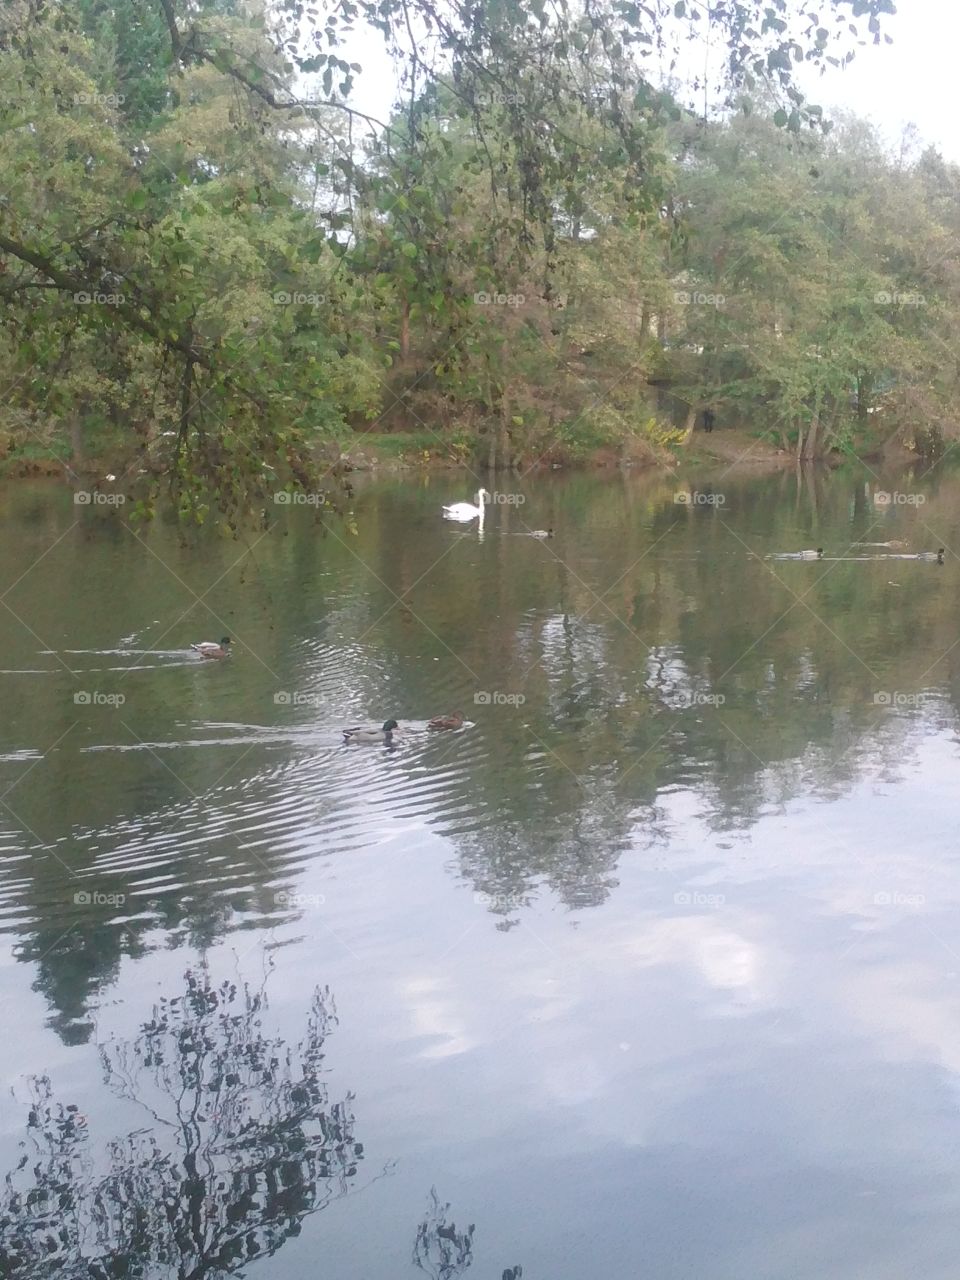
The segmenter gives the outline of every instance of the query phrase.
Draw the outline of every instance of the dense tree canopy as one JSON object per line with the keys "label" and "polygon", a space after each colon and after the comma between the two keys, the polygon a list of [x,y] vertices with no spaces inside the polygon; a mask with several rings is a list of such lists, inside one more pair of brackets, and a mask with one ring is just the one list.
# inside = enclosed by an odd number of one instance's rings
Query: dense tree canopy
{"label": "dense tree canopy", "polygon": [[[683,421],[658,420],[650,387],[670,387],[690,413],[712,404],[725,421],[749,421],[808,457],[898,430],[904,406],[921,425],[936,423],[957,379],[950,339],[958,315],[953,243],[960,173],[933,152],[891,158],[858,121],[831,130],[795,85],[795,67],[844,62],[858,45],[880,40],[890,0],[684,3],[365,0],[264,6],[249,0],[11,0],[0,19],[0,293],[4,306],[0,345],[8,375],[1,443],[10,457],[54,457],[73,469],[106,460],[147,512],[167,489],[186,517],[201,521],[211,508],[232,524],[284,487],[337,490],[324,444],[365,423],[418,427],[461,443],[488,464],[531,463],[572,441],[648,449],[683,442]],[[402,95],[389,122],[362,112],[361,67],[341,56],[361,28],[380,33],[401,71]],[[653,71],[681,74],[687,42],[706,39],[716,51],[714,82],[661,83]]]}

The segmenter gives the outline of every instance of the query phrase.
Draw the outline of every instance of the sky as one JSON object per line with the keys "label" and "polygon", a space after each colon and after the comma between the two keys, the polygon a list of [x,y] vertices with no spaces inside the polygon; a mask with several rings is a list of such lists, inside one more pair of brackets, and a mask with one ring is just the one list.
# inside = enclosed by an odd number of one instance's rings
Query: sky
{"label": "sky", "polygon": [[946,158],[960,163],[960,135],[957,128],[957,110],[960,103],[960,3],[956,0],[898,0],[898,15],[883,17],[883,30],[893,38],[893,45],[870,46],[858,51],[854,62],[841,72],[832,70],[821,78],[814,75],[805,86],[810,98],[826,107],[836,105],[873,121],[891,142],[898,141],[906,123],[915,123],[924,142],[931,142]]}
{"label": "sky", "polygon": [[[923,142],[931,142],[948,159],[960,163],[960,132],[957,128],[957,107],[960,102],[960,0],[898,0],[899,14],[883,18],[883,31],[892,37],[894,44],[859,48],[855,59],[846,69],[829,69],[823,76],[808,70],[801,83],[810,100],[824,107],[851,111],[874,122],[891,146],[897,147],[906,124],[915,124]],[[395,76],[378,35],[366,34],[349,43],[347,57],[363,65],[363,74],[359,77],[352,105],[382,120],[388,118],[396,90]]]}

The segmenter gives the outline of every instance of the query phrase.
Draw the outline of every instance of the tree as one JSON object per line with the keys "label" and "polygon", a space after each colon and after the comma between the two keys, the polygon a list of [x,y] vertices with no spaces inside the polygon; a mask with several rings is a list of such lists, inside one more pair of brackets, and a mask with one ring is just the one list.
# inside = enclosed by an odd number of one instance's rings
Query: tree
{"label": "tree", "polygon": [[[9,179],[0,210],[0,293],[8,305],[1,342],[14,372],[13,412],[19,431],[63,457],[111,442],[141,481],[146,513],[162,480],[186,517],[201,521],[214,509],[232,527],[285,484],[314,489],[324,483],[316,445],[347,422],[375,415],[393,341],[407,353],[412,315],[452,332],[459,360],[437,373],[458,375],[497,423],[495,457],[509,455],[519,385],[540,349],[544,326],[529,315],[507,332],[451,302],[455,284],[476,267],[478,245],[493,244],[496,274],[535,280],[548,301],[564,268],[563,238],[579,245],[593,196],[621,226],[656,213],[663,193],[655,134],[680,109],[642,71],[654,48],[677,47],[705,12],[698,4],[605,2],[577,8],[448,0],[354,0],[320,15],[293,0],[265,9],[231,0],[122,0],[115,6],[12,0],[0,22],[0,73],[11,88],[0,107],[0,163]],[[851,40],[876,40],[891,0],[829,0],[816,16],[806,5],[724,0],[709,11],[713,32],[727,37],[729,86],[740,89],[763,82],[783,101],[774,118],[793,131],[820,119],[794,86],[793,65],[848,57]],[[338,55],[343,36],[358,22],[380,31],[401,62],[410,107],[386,129],[350,103],[356,68]],[[445,215],[468,191],[447,188],[451,142],[441,121],[454,116],[463,128],[464,168],[489,187],[489,207],[465,253],[446,232]],[[368,164],[353,129],[362,127],[394,163],[384,174]],[[377,317],[394,299],[400,310],[396,339]],[[349,253],[363,233],[371,237],[354,275]],[[77,420],[68,443],[57,433],[64,413]],[[514,371],[504,367],[505,351],[527,352]]]}
{"label": "tree", "polygon": [[[864,434],[880,388],[894,386],[904,407],[924,388],[928,418],[952,393],[954,381],[936,374],[943,361],[933,343],[953,305],[943,268],[943,231],[926,213],[914,168],[901,170],[885,155],[869,126],[847,121],[826,139],[794,140],[775,128],[769,119],[750,115],[711,129],[678,178],[685,233],[683,256],[678,260],[670,332],[670,370],[679,394],[693,406],[716,404],[730,417],[760,422],[804,458],[818,457],[838,447],[871,447]],[[892,428],[900,422],[889,412]]]}

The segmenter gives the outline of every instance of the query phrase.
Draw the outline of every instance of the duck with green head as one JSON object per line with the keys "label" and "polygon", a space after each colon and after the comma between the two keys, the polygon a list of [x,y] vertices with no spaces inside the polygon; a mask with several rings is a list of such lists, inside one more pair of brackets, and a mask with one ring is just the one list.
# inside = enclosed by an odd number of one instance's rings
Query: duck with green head
{"label": "duck with green head", "polygon": [[394,733],[400,732],[397,720],[391,718],[384,722],[381,728],[369,727],[356,727],[342,730],[344,744],[353,744],[362,743],[392,745]]}

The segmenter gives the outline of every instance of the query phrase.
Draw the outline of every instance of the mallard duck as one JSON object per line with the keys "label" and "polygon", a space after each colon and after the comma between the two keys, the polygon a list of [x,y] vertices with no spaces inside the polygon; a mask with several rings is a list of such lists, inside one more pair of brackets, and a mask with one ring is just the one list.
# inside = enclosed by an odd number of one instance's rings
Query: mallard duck
{"label": "mallard duck", "polygon": [[823,548],[818,548],[814,550],[809,549],[797,552],[787,553],[775,553],[768,557],[778,560],[790,560],[795,559],[810,560],[823,558]]}
{"label": "mallard duck", "polygon": [[231,638],[224,636],[219,643],[206,641],[191,644],[191,648],[204,658],[211,659],[221,659],[228,656]]}
{"label": "mallard duck", "polygon": [[945,548],[940,547],[936,553],[932,552],[925,552],[919,553],[917,558],[921,560],[935,562],[944,564]]}
{"label": "mallard duck", "polygon": [[483,522],[485,500],[490,496],[484,488],[480,488],[476,495],[476,505],[465,502],[460,502],[443,506],[443,516],[448,519],[460,522],[468,522],[479,517]]}
{"label": "mallard duck", "polygon": [[544,539],[554,537],[554,532],[552,528],[545,530],[537,530],[531,531],[530,536],[535,538]]}
{"label": "mallard duck", "polygon": [[392,741],[394,732],[399,732],[398,722],[394,719],[387,719],[380,729],[373,727],[356,727],[342,730],[344,743],[383,743],[388,746]]}
{"label": "mallard duck", "polygon": [[428,721],[427,728],[431,730],[456,730],[461,728],[464,722],[464,717],[462,713],[458,711],[447,715],[439,715],[434,717]]}

